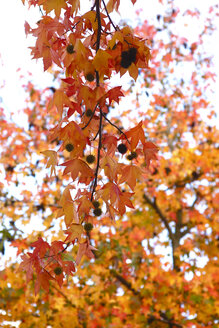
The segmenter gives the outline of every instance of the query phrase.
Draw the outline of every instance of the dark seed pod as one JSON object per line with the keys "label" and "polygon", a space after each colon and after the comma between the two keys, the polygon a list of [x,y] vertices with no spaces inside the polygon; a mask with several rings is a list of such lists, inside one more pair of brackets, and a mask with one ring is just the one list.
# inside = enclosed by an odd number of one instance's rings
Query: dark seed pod
{"label": "dark seed pod", "polygon": [[94,112],[90,109],[87,109],[85,113],[85,114],[87,117],[91,117],[93,113]]}
{"label": "dark seed pod", "polygon": [[127,151],[127,146],[124,144],[119,144],[117,148],[118,150],[121,154],[125,154]]}
{"label": "dark seed pod", "polygon": [[93,212],[95,216],[99,216],[103,213],[102,212],[101,208],[97,207],[99,208],[95,208]]}
{"label": "dark seed pod", "polygon": [[132,153],[131,151],[131,155],[130,153],[127,157],[128,160],[132,160],[136,158],[137,158],[137,154],[134,150]]}
{"label": "dark seed pod", "polygon": [[99,208],[100,206],[100,205],[99,201],[93,201],[92,203],[95,208]]}
{"label": "dark seed pod", "polygon": [[57,267],[54,269],[54,273],[57,275],[60,275],[62,272],[63,271],[61,267]]}
{"label": "dark seed pod", "polygon": [[169,167],[165,167],[165,171],[167,175],[171,172],[171,169]]}
{"label": "dark seed pod", "polygon": [[92,73],[87,73],[89,74],[85,74],[87,75],[85,76],[87,81],[91,82],[94,81],[94,74]]}
{"label": "dark seed pod", "polygon": [[93,155],[88,155],[86,158],[87,163],[91,164],[95,162],[95,156]]}
{"label": "dark seed pod", "polygon": [[84,227],[85,231],[91,231],[93,228],[93,224],[89,223],[85,223]]}
{"label": "dark seed pod", "polygon": [[128,68],[131,64],[132,63],[130,59],[129,52],[127,51],[123,51],[122,54],[121,62],[121,66],[124,68]]}
{"label": "dark seed pod", "polygon": [[121,65],[124,68],[128,68],[132,63],[136,61],[137,49],[133,47],[128,50],[129,51],[124,51],[122,52]]}
{"label": "dark seed pod", "polygon": [[73,54],[74,52],[74,46],[71,44],[70,44],[66,47],[66,51],[70,54]]}
{"label": "dark seed pod", "polygon": [[129,49],[129,55],[131,62],[135,62],[136,61],[137,49],[133,47]]}
{"label": "dark seed pod", "polygon": [[66,143],[65,149],[69,152],[73,151],[74,147],[73,144],[69,143],[67,145]]}

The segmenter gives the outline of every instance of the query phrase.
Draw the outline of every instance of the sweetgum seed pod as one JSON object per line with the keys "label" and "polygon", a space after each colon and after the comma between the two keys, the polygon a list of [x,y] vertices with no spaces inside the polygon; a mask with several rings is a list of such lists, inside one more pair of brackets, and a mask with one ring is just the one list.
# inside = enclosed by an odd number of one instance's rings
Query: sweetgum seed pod
{"label": "sweetgum seed pod", "polygon": [[93,228],[93,224],[89,223],[85,223],[84,227],[85,231],[91,231]]}
{"label": "sweetgum seed pod", "polygon": [[86,74],[86,80],[90,82],[92,82],[94,79],[94,74],[93,73],[90,73]]}
{"label": "sweetgum seed pod", "polygon": [[121,66],[124,68],[128,68],[132,63],[136,61],[137,49],[133,47],[131,48],[127,51],[123,51],[121,55]]}
{"label": "sweetgum seed pod", "polygon": [[131,61],[131,62],[135,62],[136,61],[137,49],[133,47],[129,49],[129,57]]}
{"label": "sweetgum seed pod", "polygon": [[128,155],[127,158],[129,160],[131,160],[137,158],[137,154],[134,150],[133,152],[130,152],[132,153]]}
{"label": "sweetgum seed pod", "polygon": [[95,159],[95,156],[93,155],[88,155],[86,158],[87,163],[91,164],[94,163]]}
{"label": "sweetgum seed pod", "polygon": [[125,154],[127,151],[127,146],[124,144],[119,144],[117,148],[118,150],[121,154]]}
{"label": "sweetgum seed pod", "polygon": [[71,44],[69,44],[66,49],[66,50],[69,54],[73,54],[74,52],[74,46]]}
{"label": "sweetgum seed pod", "polygon": [[132,63],[130,59],[130,56],[128,51],[123,51],[121,57],[122,57],[121,59],[121,63],[120,63],[123,68],[128,68],[131,64]]}
{"label": "sweetgum seed pod", "polygon": [[95,208],[99,208],[100,206],[100,205],[99,201],[93,201],[92,203]]}
{"label": "sweetgum seed pod", "polygon": [[102,212],[101,208],[95,208],[93,212],[95,216],[99,216],[103,213]]}
{"label": "sweetgum seed pod", "polygon": [[57,275],[60,275],[62,272],[62,268],[61,267],[57,267],[54,269],[54,273]]}
{"label": "sweetgum seed pod", "polygon": [[71,152],[74,148],[73,144],[69,143],[67,145],[66,143],[65,149],[69,152]]}
{"label": "sweetgum seed pod", "polygon": [[87,117],[91,117],[93,113],[94,112],[90,109],[87,109],[85,113],[85,114]]}

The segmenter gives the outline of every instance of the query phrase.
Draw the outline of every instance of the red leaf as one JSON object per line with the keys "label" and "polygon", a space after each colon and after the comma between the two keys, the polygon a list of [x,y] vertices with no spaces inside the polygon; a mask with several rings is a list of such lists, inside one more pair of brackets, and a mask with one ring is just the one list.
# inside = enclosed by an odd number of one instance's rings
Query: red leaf
{"label": "red leaf", "polygon": [[80,262],[83,255],[86,255],[89,259],[94,258],[94,254],[93,254],[92,250],[98,250],[92,246],[86,241],[86,242],[79,244],[79,247],[76,259],[76,264],[78,265]]}

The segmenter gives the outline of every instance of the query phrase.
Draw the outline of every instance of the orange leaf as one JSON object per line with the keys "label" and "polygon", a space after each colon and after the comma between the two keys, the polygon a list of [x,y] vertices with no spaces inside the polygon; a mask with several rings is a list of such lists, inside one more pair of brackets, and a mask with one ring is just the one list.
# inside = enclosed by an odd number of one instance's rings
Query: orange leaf
{"label": "orange leaf", "polygon": [[88,241],[85,242],[80,244],[79,243],[79,247],[76,259],[76,264],[78,265],[80,262],[83,255],[86,255],[89,259],[94,258],[94,254],[93,254],[92,250],[97,250],[96,248],[90,245]]}
{"label": "orange leaf", "polygon": [[55,12],[55,14],[58,18],[60,15],[62,7],[64,9],[66,9],[67,5],[65,0],[40,0],[38,4],[39,5],[43,4],[43,9],[47,12],[45,13],[50,13],[53,9]]}
{"label": "orange leaf", "polygon": [[134,165],[126,165],[128,166],[124,166],[121,171],[122,173],[122,175],[119,181],[120,184],[124,182],[125,182],[129,185],[132,190],[134,190],[136,184],[136,180],[138,179],[141,180],[142,178],[142,172],[140,168]]}
{"label": "orange leaf", "polygon": [[[144,132],[142,126],[142,120],[137,126],[129,130],[124,133],[128,139],[131,138],[131,150],[134,150],[136,147],[140,139],[143,145],[145,142],[145,137]],[[121,139],[125,139],[125,136],[123,135],[122,134]]]}
{"label": "orange leaf", "polygon": [[70,107],[73,105],[65,93],[61,90],[57,90],[54,94],[52,101],[51,99],[48,105],[48,111],[52,109],[53,106],[57,106],[56,107],[61,117],[62,115],[64,106]]}
{"label": "orange leaf", "polygon": [[60,165],[62,166],[66,166],[65,171],[64,169],[63,175],[67,174],[67,173],[71,172],[71,178],[72,176],[73,181],[79,178],[79,182],[82,183],[88,184],[93,180],[94,176],[93,170],[82,160],[78,159],[72,159]]}
{"label": "orange leaf", "polygon": [[48,158],[47,166],[45,167],[49,168],[51,165],[51,177],[54,172],[54,176],[56,173],[55,167],[58,163],[57,158],[57,153],[55,151],[51,150],[47,150],[40,152]]}
{"label": "orange leaf", "polygon": [[147,167],[149,167],[150,163],[151,160],[153,159],[157,159],[157,156],[156,155],[159,149],[154,143],[150,142],[147,142],[143,144],[143,150],[146,162]]}
{"label": "orange leaf", "polygon": [[74,241],[76,238],[80,243],[81,237],[82,232],[83,234],[83,228],[81,224],[77,224],[73,223],[73,225],[72,223],[69,229],[64,231],[64,232],[69,235],[66,237],[66,241],[71,242],[69,241]]}

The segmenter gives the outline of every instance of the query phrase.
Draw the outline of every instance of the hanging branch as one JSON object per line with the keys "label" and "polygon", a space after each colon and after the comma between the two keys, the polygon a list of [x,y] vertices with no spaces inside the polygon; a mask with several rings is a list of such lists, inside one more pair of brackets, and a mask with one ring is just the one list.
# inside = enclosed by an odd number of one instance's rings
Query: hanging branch
{"label": "hanging branch", "polygon": [[123,134],[129,144],[130,144],[130,142],[127,137],[125,133],[116,125],[109,120],[103,112],[102,114],[103,116],[108,123],[114,127],[122,134]]}
{"label": "hanging branch", "polygon": [[104,0],[102,0],[104,7],[104,8],[106,12],[107,16],[109,19],[112,25],[116,31],[118,30],[114,23],[113,22],[110,16],[108,11]]}
{"label": "hanging branch", "polygon": [[[99,105],[99,107],[100,115],[98,135],[99,133],[99,139],[97,155],[97,163],[95,172],[95,176],[94,181],[92,187],[91,198],[91,202],[93,199],[96,188],[98,179],[98,175],[100,159],[100,152],[102,145],[102,122],[103,114],[101,109]],[[96,10],[96,19],[98,23],[97,34],[96,49],[96,53],[97,53],[100,47],[101,31],[101,25],[100,6],[100,0],[96,0],[95,2]],[[99,87],[100,82],[99,79],[99,73],[96,69],[96,87]],[[97,107],[98,103],[96,106]]]}

